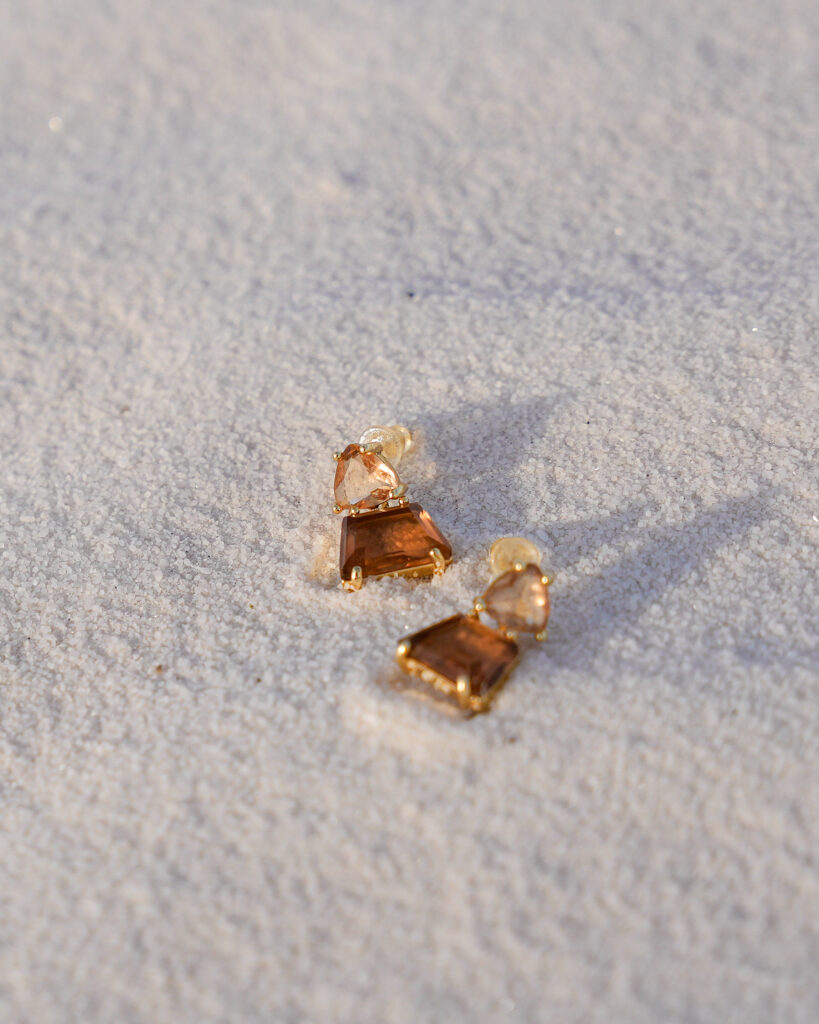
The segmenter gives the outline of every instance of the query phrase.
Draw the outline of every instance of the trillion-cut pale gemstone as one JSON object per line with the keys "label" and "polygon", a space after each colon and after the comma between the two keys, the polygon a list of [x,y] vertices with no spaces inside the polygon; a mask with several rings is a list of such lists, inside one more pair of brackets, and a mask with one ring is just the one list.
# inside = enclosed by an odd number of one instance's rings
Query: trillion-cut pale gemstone
{"label": "trillion-cut pale gemstone", "polygon": [[334,485],[335,501],[340,509],[373,509],[389,498],[392,490],[399,485],[400,481],[397,473],[390,463],[374,452],[363,452],[358,444],[351,444],[343,452],[337,463]]}
{"label": "trillion-cut pale gemstone", "polygon": [[549,603],[548,586],[544,581],[541,569],[537,565],[529,564],[521,570],[511,570],[501,575],[490,586],[483,597],[487,612],[503,626],[514,631],[541,633],[546,627],[549,615]]}

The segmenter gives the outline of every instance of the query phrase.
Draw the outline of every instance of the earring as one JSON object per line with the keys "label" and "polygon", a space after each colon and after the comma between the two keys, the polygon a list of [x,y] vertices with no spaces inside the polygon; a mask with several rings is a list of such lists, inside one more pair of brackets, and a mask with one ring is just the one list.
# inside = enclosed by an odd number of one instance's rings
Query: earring
{"label": "earring", "polygon": [[410,503],[406,496],[407,487],[400,480],[395,468],[412,444],[410,432],[404,427],[396,425],[389,427],[372,427],[365,431],[360,440],[334,455],[337,464],[334,485],[335,502],[333,510],[337,515],[345,510],[350,513],[342,521],[340,552],[340,575],[345,590],[355,591],[361,588],[365,579],[386,576],[412,576],[442,575],[452,560],[452,547],[420,504]]}
{"label": "earring", "polygon": [[[495,578],[483,595],[475,599],[472,612],[450,617],[401,640],[397,648],[396,658],[402,670],[456,699],[462,708],[476,712],[486,711],[520,657],[517,639],[519,632],[533,633],[538,641],[545,641],[550,607],[548,588],[554,580],[540,569],[540,553],[534,544],[523,538],[509,537],[497,540],[490,550],[490,567]],[[481,621],[480,614],[485,612],[498,622],[499,629],[492,628]]]}

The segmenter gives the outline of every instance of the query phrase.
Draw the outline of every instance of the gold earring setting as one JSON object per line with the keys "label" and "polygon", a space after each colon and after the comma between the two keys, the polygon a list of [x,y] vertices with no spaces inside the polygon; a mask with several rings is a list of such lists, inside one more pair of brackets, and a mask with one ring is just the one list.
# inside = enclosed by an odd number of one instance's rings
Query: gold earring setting
{"label": "gold earring setting", "polygon": [[[550,609],[549,593],[552,577],[542,571],[539,564],[542,557],[535,545],[523,538],[512,537],[496,540],[490,551],[490,566],[496,577],[481,597],[476,597],[470,613],[452,616],[401,640],[395,656],[402,670],[457,700],[462,708],[475,712],[486,711],[504,684],[519,658],[518,637],[520,633],[532,633],[538,641],[544,641]],[[479,618],[484,612],[499,622],[497,629],[488,626]]]}
{"label": "gold earring setting", "polygon": [[411,433],[404,427],[396,425],[389,427],[373,427],[366,430],[359,440],[334,455],[336,462],[333,511],[337,514],[348,512],[342,523],[340,554],[340,574],[344,588],[351,591],[360,590],[365,579],[386,576],[413,576],[441,575],[452,560],[452,547],[420,504],[410,502],[406,496],[407,486],[400,481],[396,467],[412,444]]}

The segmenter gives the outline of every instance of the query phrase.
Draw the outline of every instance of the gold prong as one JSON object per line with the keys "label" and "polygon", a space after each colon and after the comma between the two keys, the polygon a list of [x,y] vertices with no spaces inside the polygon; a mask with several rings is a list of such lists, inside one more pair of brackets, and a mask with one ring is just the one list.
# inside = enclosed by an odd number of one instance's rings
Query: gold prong
{"label": "gold prong", "polygon": [[547,573],[543,573],[541,578],[544,585],[549,586],[554,582],[554,577]]}
{"label": "gold prong", "polygon": [[342,512],[342,508],[338,503],[334,503],[333,508],[333,513],[337,515],[341,513]]}
{"label": "gold prong", "polygon": [[411,649],[411,643],[407,640],[402,640],[398,645],[396,651],[396,656],[399,661],[407,656]]}
{"label": "gold prong", "polygon": [[361,566],[352,566],[350,578],[351,579],[343,581],[344,589],[349,592],[354,592],[360,590],[363,585],[363,572]]}
{"label": "gold prong", "polygon": [[351,506],[349,510],[351,516],[355,516],[359,515],[360,511],[361,510],[354,506]]}
{"label": "gold prong", "polygon": [[342,452],[340,451],[336,451],[333,453],[333,457],[336,462],[340,461],[342,457]]}
{"label": "gold prong", "polygon": [[524,563],[520,561],[516,561],[513,566],[514,572],[521,572],[525,568]]}
{"label": "gold prong", "polygon": [[395,499],[400,498],[405,495],[408,489],[407,485],[403,483],[398,483],[390,492],[390,498]]}
{"label": "gold prong", "polygon": [[539,642],[545,642],[547,639],[547,630],[545,629],[540,632],[536,634],[535,639]]}
{"label": "gold prong", "polygon": [[471,684],[469,676],[465,674],[460,674],[456,680],[456,689],[459,696],[464,697],[469,695]]}
{"label": "gold prong", "polygon": [[476,597],[473,602],[473,608],[476,614],[482,613],[486,611],[486,605],[485,600],[481,597]]}
{"label": "gold prong", "polygon": [[517,631],[507,629],[506,627],[501,626],[500,629],[501,633],[508,639],[513,641],[517,641],[519,635]]}
{"label": "gold prong", "polygon": [[401,495],[398,499],[398,503],[400,507],[406,507],[409,503],[409,499],[405,496]]}
{"label": "gold prong", "polygon": [[446,562],[439,548],[435,547],[430,550],[430,556],[434,563],[434,567],[433,572],[435,576],[441,576],[445,573],[446,567]]}

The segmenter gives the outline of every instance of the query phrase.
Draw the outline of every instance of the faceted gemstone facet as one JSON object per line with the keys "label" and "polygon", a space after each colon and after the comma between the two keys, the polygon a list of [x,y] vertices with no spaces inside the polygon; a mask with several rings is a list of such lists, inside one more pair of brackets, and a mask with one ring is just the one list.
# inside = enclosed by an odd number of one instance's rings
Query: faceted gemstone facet
{"label": "faceted gemstone facet", "polygon": [[338,460],[334,483],[335,501],[340,509],[372,509],[388,499],[392,490],[400,483],[398,475],[391,464],[375,452],[363,452],[358,444],[351,444],[343,452]]}
{"label": "faceted gemstone facet", "polygon": [[539,633],[545,629],[548,621],[550,605],[547,585],[543,580],[541,569],[537,565],[529,564],[521,570],[509,570],[494,580],[484,595],[484,600],[487,612],[503,626],[510,630]]}
{"label": "faceted gemstone facet", "polygon": [[[407,671],[461,698],[485,699],[505,679],[518,656],[517,643],[473,617],[459,614],[424,629],[403,641],[399,653],[399,660]],[[467,680],[466,690],[462,688]]]}
{"label": "faceted gemstone facet", "polygon": [[340,572],[342,580],[350,581],[353,567],[360,566],[364,578],[396,573],[424,575],[435,570],[435,559],[430,552],[436,547],[447,564],[452,558],[451,546],[426,511],[417,502],[382,510],[344,518],[342,522],[340,557]]}

